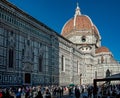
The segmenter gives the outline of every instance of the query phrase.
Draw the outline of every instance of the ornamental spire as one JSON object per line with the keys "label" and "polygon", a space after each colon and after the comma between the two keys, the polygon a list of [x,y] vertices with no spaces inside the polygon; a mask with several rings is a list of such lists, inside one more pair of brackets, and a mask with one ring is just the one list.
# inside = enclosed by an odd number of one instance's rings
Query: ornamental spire
{"label": "ornamental spire", "polygon": [[81,14],[78,2],[77,1],[77,6],[74,17],[74,28],[76,24],[76,17],[77,15],[81,15]]}
{"label": "ornamental spire", "polygon": [[77,6],[75,12],[75,16],[80,15],[81,15],[81,14],[78,2],[77,1]]}

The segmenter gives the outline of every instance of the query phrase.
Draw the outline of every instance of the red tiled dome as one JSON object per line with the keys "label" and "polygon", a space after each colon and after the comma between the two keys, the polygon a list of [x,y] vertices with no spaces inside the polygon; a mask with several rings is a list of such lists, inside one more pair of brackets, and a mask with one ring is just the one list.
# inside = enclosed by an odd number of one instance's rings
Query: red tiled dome
{"label": "red tiled dome", "polygon": [[95,25],[93,26],[94,30],[94,34],[100,37],[99,34],[99,32],[96,26]]}
{"label": "red tiled dome", "polygon": [[77,16],[73,18],[68,21],[67,21],[62,30],[62,35],[64,36],[71,32],[71,31],[75,29],[76,30],[88,30],[92,29],[93,24],[89,17],[85,15],[77,15]]}
{"label": "red tiled dome", "polygon": [[97,39],[101,39],[99,33],[99,32],[96,26],[94,25],[89,16],[85,15],[82,15],[80,11],[80,9],[77,3],[77,8],[76,8],[74,17],[67,21],[63,27],[62,30],[61,35],[67,38],[74,35],[79,35],[80,32],[81,34],[85,32],[88,32],[90,36],[92,34],[93,35],[94,34]]}
{"label": "red tiled dome", "polygon": [[104,47],[100,47],[96,49],[95,53],[98,54],[96,53],[106,52],[110,52],[108,48]]}

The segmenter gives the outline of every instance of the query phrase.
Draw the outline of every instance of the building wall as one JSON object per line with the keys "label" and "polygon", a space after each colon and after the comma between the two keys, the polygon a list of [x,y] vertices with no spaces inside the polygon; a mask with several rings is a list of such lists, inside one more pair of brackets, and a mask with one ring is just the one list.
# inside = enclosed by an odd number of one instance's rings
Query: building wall
{"label": "building wall", "polygon": [[[78,46],[73,43],[67,39],[66,39],[42,23],[33,18],[13,5],[7,2],[8,1],[1,0],[0,3],[0,85],[39,85],[37,84],[46,85],[53,85],[51,84],[60,85],[68,85],[72,83],[77,84],[91,84],[93,83],[93,79],[98,78],[105,78],[107,69],[111,70],[111,74],[114,74],[119,73],[120,64],[114,60],[111,53],[107,53],[95,54],[95,45],[92,46],[92,51],[88,53],[89,52],[83,52],[78,49]],[[103,56],[104,60],[105,61],[102,61],[101,56]],[[11,63],[10,65],[10,61],[12,61]]]}
{"label": "building wall", "polygon": [[[0,35],[1,39],[0,44],[1,42],[0,49],[0,76],[0,80],[1,78],[0,84],[5,85],[24,85],[31,84],[35,85],[40,84],[58,84],[59,80],[58,74],[59,74],[58,68],[59,62],[59,45],[57,36],[54,31],[48,28],[44,25],[28,15],[27,15],[18,9],[14,8],[14,6],[12,7],[8,2],[4,1],[0,1]],[[9,51],[10,47],[14,49],[14,60],[13,67],[9,68]],[[30,78],[30,83],[25,82],[25,74],[28,73],[28,81]],[[39,68],[40,64],[39,57],[42,56],[42,62],[41,71]]]}
{"label": "building wall", "polygon": [[[60,45],[59,48],[60,52],[59,50],[59,62],[60,60],[59,64],[60,76],[59,74],[60,80],[60,85],[67,85],[72,83],[76,84],[80,84],[80,79],[81,67],[81,63],[82,59],[81,57],[82,55],[75,45],[69,41],[64,40],[63,38],[59,38]],[[62,66],[64,67],[62,71]]]}

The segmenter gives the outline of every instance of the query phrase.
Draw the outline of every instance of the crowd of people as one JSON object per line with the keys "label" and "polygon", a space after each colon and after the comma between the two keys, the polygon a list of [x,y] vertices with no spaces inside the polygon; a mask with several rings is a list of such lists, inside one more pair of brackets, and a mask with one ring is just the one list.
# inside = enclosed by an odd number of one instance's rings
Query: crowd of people
{"label": "crowd of people", "polygon": [[28,86],[14,87],[4,88],[0,88],[0,98],[21,98],[21,96],[25,96],[25,98],[52,98],[52,96],[59,96],[59,98],[62,98],[63,95],[66,94],[70,96],[73,95],[77,98],[82,98],[80,97],[85,98],[120,98],[120,85],[116,84],[118,85],[110,85],[104,86],[106,85],[98,86],[97,89],[97,93],[94,97],[94,87],[91,85],[84,85],[70,86],[66,87],[68,86]]}
{"label": "crowd of people", "polygon": [[65,87],[59,86],[32,86],[34,87],[28,86],[22,86],[20,87],[14,87],[4,88],[0,88],[0,98],[21,98],[21,96],[25,96],[25,98],[51,98],[51,96],[55,96],[60,95],[58,96],[63,96],[64,88]]}
{"label": "crowd of people", "polygon": [[97,94],[99,98],[104,97],[102,98],[106,98],[106,96],[109,98],[120,98],[120,84],[116,84],[118,85],[107,85],[98,87]]}

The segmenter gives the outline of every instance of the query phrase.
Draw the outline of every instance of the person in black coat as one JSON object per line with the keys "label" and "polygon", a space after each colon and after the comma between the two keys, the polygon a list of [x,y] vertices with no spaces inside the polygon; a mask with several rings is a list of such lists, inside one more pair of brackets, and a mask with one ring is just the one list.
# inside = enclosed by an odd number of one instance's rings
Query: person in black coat
{"label": "person in black coat", "polygon": [[43,98],[41,91],[39,91],[37,96],[34,98]]}
{"label": "person in black coat", "polygon": [[75,96],[76,98],[80,98],[80,91],[76,86],[75,88]]}
{"label": "person in black coat", "polygon": [[51,94],[47,88],[46,90],[46,94],[45,98],[51,98]]}

